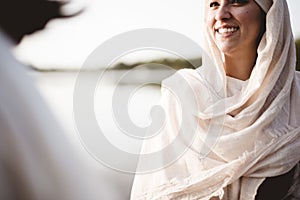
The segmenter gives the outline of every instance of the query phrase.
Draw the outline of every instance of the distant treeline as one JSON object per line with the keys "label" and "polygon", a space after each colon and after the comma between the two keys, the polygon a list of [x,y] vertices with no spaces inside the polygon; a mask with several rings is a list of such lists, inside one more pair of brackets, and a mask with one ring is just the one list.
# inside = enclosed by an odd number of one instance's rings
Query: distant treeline
{"label": "distant treeline", "polygon": [[[138,66],[144,65],[146,66],[147,64],[154,63],[164,65],[168,67],[170,67],[177,70],[179,69],[186,68],[196,68],[202,65],[202,60],[199,56],[199,58],[189,59],[188,60],[184,59],[174,59],[170,58],[156,59],[144,62],[138,62],[129,65],[124,63],[119,63],[113,67],[113,69],[117,69],[126,70],[134,68]],[[152,65],[148,65],[150,69],[151,66]]]}
{"label": "distant treeline", "polygon": [[[132,64],[129,65],[124,63],[120,63],[113,67],[113,69],[122,69],[126,70],[127,69],[131,69],[144,64],[155,63],[160,64],[176,69],[176,70],[184,68],[194,68],[200,66],[201,66],[202,60],[200,57],[199,58],[189,59],[190,60],[180,59],[173,59],[169,58],[163,59],[157,59],[145,62],[139,62]],[[299,72],[300,70],[300,39],[298,39],[295,41],[296,45],[297,57],[296,68]]]}

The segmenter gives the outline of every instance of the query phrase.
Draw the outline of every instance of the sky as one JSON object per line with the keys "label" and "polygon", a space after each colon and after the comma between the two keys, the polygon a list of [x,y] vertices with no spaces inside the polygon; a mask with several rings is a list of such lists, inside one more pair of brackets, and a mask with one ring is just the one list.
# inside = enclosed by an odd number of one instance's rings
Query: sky
{"label": "sky", "polygon": [[[181,34],[199,44],[201,43],[202,31],[202,20],[203,0],[188,0],[184,1],[180,0],[113,0],[106,1],[102,0],[73,0],[71,4],[64,8],[64,12],[72,12],[84,7],[84,12],[80,15],[71,19],[57,20],[50,21],[45,29],[23,39],[22,43],[16,48],[16,53],[20,60],[36,67],[43,69],[80,69],[90,54],[98,47],[115,36],[133,30],[145,28],[154,28],[171,30]],[[287,0],[290,10],[292,28],[296,38],[300,38],[300,26],[296,26],[296,22],[300,20],[300,1],[292,0]],[[146,51],[132,54],[128,53],[123,59],[124,61],[133,62],[158,56],[162,53],[160,52]],[[190,52],[193,58],[193,52]]]}

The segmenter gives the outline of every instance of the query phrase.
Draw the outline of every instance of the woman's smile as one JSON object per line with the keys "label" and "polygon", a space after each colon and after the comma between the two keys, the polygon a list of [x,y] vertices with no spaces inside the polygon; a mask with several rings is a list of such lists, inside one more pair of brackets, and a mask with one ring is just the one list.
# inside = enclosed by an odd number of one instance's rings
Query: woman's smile
{"label": "woman's smile", "polygon": [[237,26],[227,25],[223,25],[221,26],[217,26],[219,27],[215,28],[215,32],[219,35],[223,37],[229,36],[238,31],[239,29],[239,27]]}

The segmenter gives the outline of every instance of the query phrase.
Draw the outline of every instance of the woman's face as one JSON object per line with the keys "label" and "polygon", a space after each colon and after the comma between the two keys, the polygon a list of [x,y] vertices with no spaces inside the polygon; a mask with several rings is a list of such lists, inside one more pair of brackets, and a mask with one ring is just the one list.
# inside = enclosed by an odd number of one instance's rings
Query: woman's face
{"label": "woman's face", "polygon": [[225,54],[231,54],[235,52],[240,52],[244,50],[248,50],[252,49],[256,51],[260,38],[261,32],[264,26],[264,13],[254,0],[206,0],[206,8],[207,12],[206,19],[206,23],[209,33],[220,50]]}

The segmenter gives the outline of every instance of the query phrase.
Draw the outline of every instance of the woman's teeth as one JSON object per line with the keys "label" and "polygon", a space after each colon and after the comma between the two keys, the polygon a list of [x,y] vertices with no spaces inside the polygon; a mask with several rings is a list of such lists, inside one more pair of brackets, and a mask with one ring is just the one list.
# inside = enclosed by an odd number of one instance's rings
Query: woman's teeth
{"label": "woman's teeth", "polygon": [[230,33],[234,32],[238,30],[238,28],[220,28],[219,30],[218,28],[218,33],[222,34],[223,33]]}

